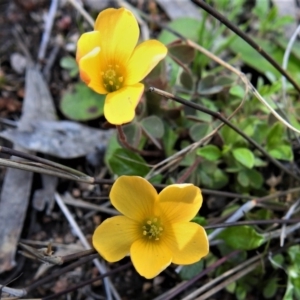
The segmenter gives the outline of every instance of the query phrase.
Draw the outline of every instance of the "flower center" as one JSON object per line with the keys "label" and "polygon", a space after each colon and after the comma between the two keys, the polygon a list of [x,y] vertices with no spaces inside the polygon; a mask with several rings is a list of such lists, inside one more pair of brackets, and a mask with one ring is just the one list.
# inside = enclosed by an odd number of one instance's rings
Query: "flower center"
{"label": "flower center", "polygon": [[148,237],[146,238],[151,239],[157,241],[159,240],[161,235],[163,231],[163,227],[161,225],[160,220],[156,217],[152,218],[147,219],[144,224],[142,227],[143,232],[143,236]]}
{"label": "flower center", "polygon": [[108,65],[108,66],[106,70],[101,72],[101,74],[103,78],[103,82],[104,86],[108,93],[113,92],[121,88],[123,84],[124,78],[121,72],[120,67],[120,66],[116,64],[117,65]]}

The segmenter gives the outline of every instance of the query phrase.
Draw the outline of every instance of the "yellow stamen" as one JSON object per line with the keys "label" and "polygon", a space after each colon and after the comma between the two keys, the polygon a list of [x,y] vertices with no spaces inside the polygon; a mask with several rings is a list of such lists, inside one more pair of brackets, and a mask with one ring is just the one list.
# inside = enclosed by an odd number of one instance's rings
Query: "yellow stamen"
{"label": "yellow stamen", "polygon": [[101,74],[103,78],[103,85],[106,89],[108,93],[113,92],[121,88],[124,80],[124,77],[122,73],[121,72],[122,70],[119,65],[114,65],[110,64],[106,67],[108,68],[104,71],[101,71]]}
{"label": "yellow stamen", "polygon": [[160,220],[156,217],[155,217],[145,221],[144,225],[142,226],[143,232],[143,236],[144,236],[151,240],[152,239],[156,241],[159,241],[161,234],[162,236],[163,228],[161,225]]}

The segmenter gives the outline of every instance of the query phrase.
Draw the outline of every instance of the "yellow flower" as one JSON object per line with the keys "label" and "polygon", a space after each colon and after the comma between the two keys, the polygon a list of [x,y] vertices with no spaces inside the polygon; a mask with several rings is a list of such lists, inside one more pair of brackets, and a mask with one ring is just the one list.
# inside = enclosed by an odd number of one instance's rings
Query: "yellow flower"
{"label": "yellow flower", "polygon": [[123,8],[117,9],[110,8],[101,12],[97,18],[94,27],[94,31],[83,34],[78,41],[76,57],[79,67],[81,79],[91,88],[99,94],[107,94],[104,106],[104,114],[106,118],[111,124],[120,125],[132,121],[135,114],[135,109],[141,97],[144,90],[144,85],[139,82],[167,55],[167,49],[161,42],[154,40],[148,40],[136,46],[139,38],[139,26],[133,14],[128,10]]}
{"label": "yellow flower", "polygon": [[209,253],[209,245],[205,230],[199,225],[189,221],[196,215],[202,204],[202,196],[199,188],[191,184],[176,184],[168,186],[158,194],[152,185],[145,179],[135,176],[120,176],[112,187],[110,194],[111,201],[115,208],[125,216],[117,216],[107,219],[98,226],[93,235],[93,245],[100,255],[110,262],[117,262],[129,253],[134,266],[139,274],[149,279],[156,276],[173,262],[180,265],[191,264],[198,261]]}

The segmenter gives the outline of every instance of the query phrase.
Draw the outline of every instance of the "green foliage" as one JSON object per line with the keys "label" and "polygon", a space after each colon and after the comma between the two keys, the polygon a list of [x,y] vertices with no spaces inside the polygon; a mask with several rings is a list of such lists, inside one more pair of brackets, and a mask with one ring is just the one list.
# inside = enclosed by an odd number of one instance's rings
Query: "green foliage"
{"label": "green foliage", "polygon": [[102,115],[103,115],[103,110],[105,98],[105,95],[99,95],[82,83],[77,83],[74,87],[73,91],[67,92],[64,94],[62,99],[60,103],[60,109],[64,115],[70,119],[78,121],[84,121],[94,119]]}
{"label": "green foliage", "polygon": [[256,4],[252,11],[254,15],[258,17],[260,21],[259,24],[259,29],[261,33],[266,33],[272,31],[276,32],[277,31],[281,31],[283,26],[290,24],[295,21],[293,17],[287,15],[280,18],[278,18],[278,11],[276,5],[271,8],[269,7],[269,3],[266,1],[256,1]]}
{"label": "green foliage", "polygon": [[219,168],[215,162],[206,161],[206,162],[201,163],[201,164],[198,169],[199,182],[201,186],[213,189],[219,189],[227,185],[228,181],[229,180],[227,175],[223,170]]}
{"label": "green foliage", "polygon": [[271,155],[275,158],[283,160],[292,161],[293,159],[293,154],[291,145],[286,140],[282,140],[285,135],[285,130],[282,124],[278,122],[273,125],[273,126],[268,133],[266,139],[266,148],[270,154]]}
{"label": "green foliage", "polygon": [[287,288],[284,296],[283,299],[286,300],[298,299],[300,296],[300,246],[298,245],[294,245],[288,249],[288,252],[290,263],[287,269],[288,280],[287,283]]}
{"label": "green foliage", "polygon": [[187,280],[191,279],[201,272],[203,268],[204,265],[202,260],[201,260],[198,262],[190,265],[184,266],[183,266],[180,272],[180,276],[182,279],[183,280]]}
{"label": "green foliage", "polygon": [[221,156],[222,154],[219,148],[213,145],[207,145],[197,150],[196,154],[210,161],[214,161],[218,160]]}
{"label": "green foliage", "polygon": [[207,222],[205,218],[200,216],[198,216],[194,217],[191,221],[192,222],[194,222],[202,226],[203,226],[207,224]]}
{"label": "green foliage", "polygon": [[206,123],[196,123],[190,128],[189,133],[193,141],[198,141],[205,137],[210,131],[211,133],[212,127],[210,124]]}
{"label": "green foliage", "polygon": [[151,116],[144,118],[141,122],[141,124],[143,128],[147,133],[148,134],[155,138],[162,138],[164,135],[164,125],[161,119],[156,116]]}
{"label": "green foliage", "polygon": [[248,226],[232,226],[234,227],[229,227],[225,229],[219,235],[219,237],[223,239],[226,244],[234,249],[244,250],[248,250],[255,249],[262,245],[265,241],[264,237],[256,232],[252,227]]}
{"label": "green foliage", "polygon": [[244,166],[250,169],[254,166],[255,158],[253,152],[246,148],[235,148],[232,153],[235,159]]}
{"label": "green foliage", "polygon": [[122,149],[120,148],[115,150],[112,154],[112,156],[108,159],[108,163],[113,173],[117,175],[129,175],[144,176],[149,172],[149,168],[147,165],[146,161],[139,155],[127,149]]}
{"label": "green foliage", "polygon": [[170,128],[166,128],[165,133],[165,134],[163,137],[163,142],[166,155],[168,156],[172,155],[174,151],[173,148],[177,140],[178,136],[178,135],[175,131]]}
{"label": "green foliage", "polygon": [[65,69],[69,72],[69,76],[72,78],[76,77],[78,75],[79,71],[79,69],[75,59],[73,57],[69,56],[64,56],[66,57],[61,58],[60,62],[60,66],[64,69]]}
{"label": "green foliage", "polygon": [[[168,24],[168,27],[174,30],[183,36],[194,41],[197,41],[198,37],[198,33],[200,29],[200,25],[198,20],[192,18],[184,17],[182,18],[178,18]],[[159,40],[164,44],[168,44],[178,39],[174,34],[166,30],[163,30],[159,36]],[[190,29],[193,28],[193,30]]]}
{"label": "green foliage", "polygon": [[276,278],[270,278],[266,285],[263,289],[263,295],[265,299],[272,299],[275,295],[277,291],[278,287],[278,282],[277,284],[278,279]]}

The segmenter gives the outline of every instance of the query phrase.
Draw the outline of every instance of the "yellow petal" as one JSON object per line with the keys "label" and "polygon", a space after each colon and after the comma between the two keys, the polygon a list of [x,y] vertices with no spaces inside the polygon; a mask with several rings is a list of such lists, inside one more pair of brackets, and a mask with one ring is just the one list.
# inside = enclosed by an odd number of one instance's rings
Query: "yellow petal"
{"label": "yellow petal", "polygon": [[100,33],[97,31],[91,31],[93,32],[89,32],[82,34],[77,43],[77,47],[76,58],[77,64],[81,58],[85,55],[92,51],[95,48],[100,47],[100,42],[101,38],[100,37]]}
{"label": "yellow petal", "polygon": [[[157,199],[157,193],[153,186],[146,180],[144,178],[136,176],[121,176],[116,180],[111,189],[110,194],[110,198],[112,203],[115,208],[127,217],[134,220],[141,222],[145,220],[145,218],[153,216],[155,203]],[[141,235],[142,233],[142,227],[141,229]]]}
{"label": "yellow petal", "polygon": [[159,203],[165,218],[171,223],[182,222],[186,222],[191,220],[198,212],[202,204],[202,197],[201,192],[199,188],[191,184],[173,184],[175,185],[170,185],[163,189],[159,194]]}
{"label": "yellow petal", "polygon": [[100,66],[101,58],[100,47],[96,47],[91,51],[80,59],[79,61],[79,65],[80,75],[83,81],[91,88],[95,91],[100,94],[106,94],[107,92],[103,85],[103,83],[101,75],[98,66]]}
{"label": "yellow petal", "polygon": [[207,236],[205,230],[199,225],[195,223],[189,222],[184,223],[178,223],[170,225],[172,227],[166,228],[166,232],[161,236],[162,241],[169,249],[173,255],[172,262],[176,264],[191,264],[196,262],[208,254],[209,250],[209,244]]}
{"label": "yellow petal", "polygon": [[135,109],[138,104],[144,90],[144,84],[137,83],[137,84],[131,86],[127,86],[107,95],[104,106],[104,115],[108,122],[115,125],[120,125],[132,121],[135,115]]}
{"label": "yellow petal", "polygon": [[101,35],[101,47],[105,55],[105,59],[111,62],[120,62],[126,64],[132,53],[137,43],[139,36],[139,27],[137,21],[132,13],[128,10],[124,8],[116,9],[110,8],[103,11],[99,14],[97,18],[94,26],[95,30],[99,31]]}
{"label": "yellow petal", "polygon": [[98,251],[101,256],[110,262],[114,262],[118,261],[124,257],[129,254],[130,248],[133,242],[137,240],[140,236],[138,233],[138,224],[135,222],[123,216],[115,216],[107,219],[97,227],[93,235],[93,244],[94,248]]}
{"label": "yellow petal", "polygon": [[132,56],[129,61],[126,70],[125,84],[128,85],[134,84],[141,81],[145,77],[149,74],[152,69],[166,56],[167,52],[167,48],[160,42],[156,40],[149,40],[142,43],[136,47],[134,51]]}
{"label": "yellow petal", "polygon": [[131,259],[135,268],[140,275],[148,279],[154,278],[156,276],[165,269],[169,266],[172,260],[172,255],[168,248],[163,245],[162,243],[153,241],[149,241],[145,239],[139,239],[133,243],[130,250]]}

